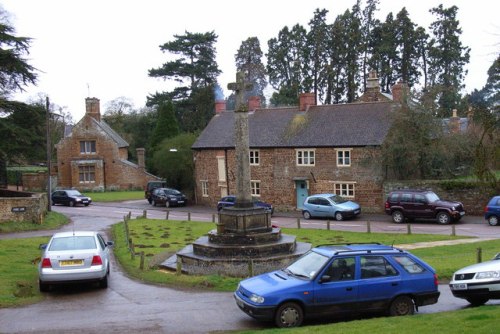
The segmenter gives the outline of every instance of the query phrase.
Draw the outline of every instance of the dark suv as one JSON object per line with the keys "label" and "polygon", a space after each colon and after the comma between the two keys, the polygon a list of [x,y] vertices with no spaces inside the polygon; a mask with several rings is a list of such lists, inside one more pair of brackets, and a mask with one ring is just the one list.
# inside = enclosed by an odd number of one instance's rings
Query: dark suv
{"label": "dark suv", "polygon": [[442,200],[433,192],[428,190],[407,189],[391,191],[385,203],[385,212],[392,216],[394,223],[401,223],[408,219],[429,219],[436,220],[440,224],[446,224],[460,220],[466,214],[462,203],[450,201]]}
{"label": "dark suv", "polygon": [[152,204],[152,193],[154,189],[159,188],[163,188],[167,187],[167,185],[166,181],[150,181],[146,184],[145,189],[145,197],[149,203],[150,204]]}

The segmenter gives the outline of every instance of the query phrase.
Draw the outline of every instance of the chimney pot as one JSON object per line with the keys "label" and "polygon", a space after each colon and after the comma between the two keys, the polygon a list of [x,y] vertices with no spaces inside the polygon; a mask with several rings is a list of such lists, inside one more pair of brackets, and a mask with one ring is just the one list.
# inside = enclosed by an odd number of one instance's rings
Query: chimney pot
{"label": "chimney pot", "polygon": [[95,119],[100,122],[101,118],[100,109],[100,103],[99,99],[95,98],[86,98],[86,113]]}
{"label": "chimney pot", "polygon": [[226,111],[226,101],[224,100],[216,100],[215,103],[215,113],[217,114]]}
{"label": "chimney pot", "polygon": [[259,96],[250,96],[248,100],[248,110],[251,111],[255,111],[255,110],[260,108],[261,106],[261,101]]}
{"label": "chimney pot", "polygon": [[136,150],[137,154],[138,166],[142,168],[145,168],[145,148],[137,148]]}
{"label": "chimney pot", "polygon": [[299,110],[301,111],[305,111],[307,110],[309,106],[313,106],[316,105],[316,101],[315,94],[313,93],[301,93],[299,97]]}

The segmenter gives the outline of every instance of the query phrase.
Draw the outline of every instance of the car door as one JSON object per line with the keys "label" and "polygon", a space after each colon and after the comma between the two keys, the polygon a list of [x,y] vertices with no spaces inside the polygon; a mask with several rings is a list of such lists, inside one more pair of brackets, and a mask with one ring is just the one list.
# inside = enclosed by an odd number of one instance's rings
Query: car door
{"label": "car door", "polygon": [[314,291],[313,307],[310,312],[317,314],[331,314],[348,313],[354,311],[357,305],[358,293],[358,280],[355,276],[356,270],[356,262],[355,257],[341,257],[334,258],[318,277],[316,280],[316,287]]}
{"label": "car door", "polygon": [[374,255],[370,256],[359,256],[360,277],[359,284],[359,297],[357,307],[360,310],[379,310],[387,308],[392,298],[397,295],[402,288],[402,279],[401,275],[385,257],[380,255]]}
{"label": "car door", "polygon": [[313,213],[312,215],[316,217],[325,217],[332,216],[331,212],[333,208],[332,204],[326,199],[325,198],[317,197],[315,203],[316,203],[313,207]]}

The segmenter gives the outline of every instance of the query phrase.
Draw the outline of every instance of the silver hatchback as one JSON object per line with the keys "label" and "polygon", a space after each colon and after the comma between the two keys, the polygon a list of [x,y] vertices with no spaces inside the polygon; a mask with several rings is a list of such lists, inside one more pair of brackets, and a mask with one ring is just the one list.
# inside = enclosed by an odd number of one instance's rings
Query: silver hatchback
{"label": "silver hatchback", "polygon": [[110,247],[114,243],[110,241],[106,241],[100,233],[91,231],[75,231],[71,232],[63,232],[54,234],[48,244],[41,245],[42,253],[41,259],[39,265],[39,289],[43,292],[50,290],[51,285],[56,284],[90,282],[98,282],[101,288],[107,288],[108,284],[108,278],[110,271]]}

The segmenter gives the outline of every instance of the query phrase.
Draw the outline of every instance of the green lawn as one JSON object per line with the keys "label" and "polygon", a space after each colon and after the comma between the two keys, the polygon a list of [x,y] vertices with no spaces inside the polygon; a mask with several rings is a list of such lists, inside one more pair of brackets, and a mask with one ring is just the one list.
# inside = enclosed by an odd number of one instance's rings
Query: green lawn
{"label": "green lawn", "polygon": [[4,222],[0,223],[0,233],[5,233],[26,231],[43,230],[49,230],[56,229],[69,222],[68,217],[56,212],[52,211],[48,212],[42,224],[35,224],[32,222],[23,221],[25,222]]}
{"label": "green lawn", "polygon": [[85,192],[84,194],[92,198],[92,202],[114,202],[132,200],[145,199],[143,190],[139,190],[137,191],[127,191],[105,192]]}

